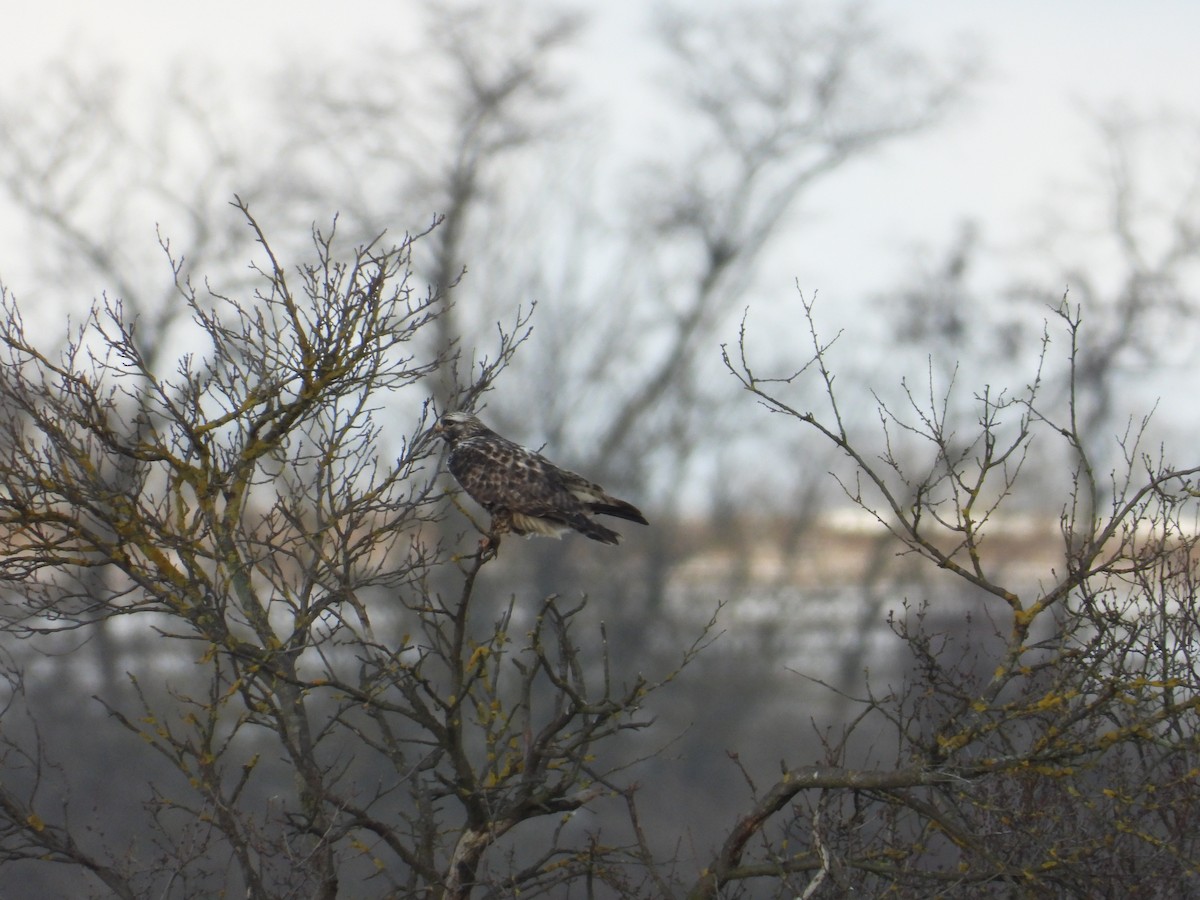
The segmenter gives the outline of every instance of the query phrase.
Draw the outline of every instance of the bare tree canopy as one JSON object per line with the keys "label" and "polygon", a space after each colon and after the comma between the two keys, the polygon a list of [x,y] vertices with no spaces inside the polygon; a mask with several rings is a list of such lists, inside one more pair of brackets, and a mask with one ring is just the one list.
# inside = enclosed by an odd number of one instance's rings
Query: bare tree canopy
{"label": "bare tree canopy", "polygon": [[[71,828],[73,797],[51,768],[56,748],[5,731],[5,757],[13,773],[1,795],[7,861],[50,859],[84,868],[119,896],[204,896],[234,887],[252,897],[335,896],[352,873],[383,875],[382,894],[466,896],[480,879],[484,851],[526,821],[567,813],[619,788],[592,758],[592,744],[649,723],[638,711],[655,683],[586,670],[571,635],[579,605],[547,598],[522,626],[509,605],[484,626],[470,613],[483,556],[452,556],[435,542],[440,511],[426,401],[416,398],[398,458],[381,459],[376,408],[382,393],[395,400],[434,376],[447,360],[421,352],[418,339],[445,309],[446,295],[410,284],[411,239],[338,257],[333,232],[315,234],[315,259],[294,268],[281,262],[245,205],[240,206],[260,246],[259,287],[246,299],[179,286],[202,349],[184,356],[173,373],[154,372],[132,338],[137,327],[118,303],[96,308],[58,355],[47,355],[27,341],[16,305],[6,300],[0,341],[5,351],[1,576],[16,592],[6,609],[5,632],[36,644],[116,617],[135,618],[163,640],[138,643],[148,657],[129,668],[131,692],[98,702],[184,779],[157,784],[145,801],[164,854],[100,861]],[[570,880],[572,852],[554,841],[499,879],[516,890]],[[471,388],[482,391],[498,374],[521,339],[506,337],[500,356]],[[178,655],[187,669],[164,687],[150,676]],[[13,715],[28,682],[16,663],[8,671]],[[101,593],[86,572],[111,571]],[[442,569],[451,577],[443,590],[430,580]],[[56,792],[67,798],[60,807],[42,799]],[[508,637],[509,622],[527,634]],[[220,856],[233,868],[212,869]]]}
{"label": "bare tree canopy", "polygon": [[[57,355],[28,342],[15,304],[4,305],[3,576],[11,588],[3,629],[30,647],[46,647],[115,618],[143,623],[159,640],[141,643],[126,692],[96,700],[166,771],[140,800],[158,851],[143,855],[78,829],[79,809],[57,743],[42,738],[43,702],[24,653],[7,655],[8,710],[3,745],[8,777],[0,794],[0,852],[8,865],[66,864],[87,872],[117,896],[200,896],[231,887],[254,897],[333,896],[369,883],[380,896],[497,892],[554,895],[571,884],[601,883],[620,896],[712,896],[770,881],[770,893],[1060,891],[1089,896],[1099,884],[1176,883],[1193,875],[1197,853],[1185,824],[1195,799],[1197,684],[1193,644],[1197,474],[1148,456],[1132,432],[1107,505],[1072,407],[1042,403],[1043,362],[1023,391],[981,390],[976,434],[950,433],[942,400],[911,394],[908,411],[881,407],[882,451],[866,451],[843,427],[829,344],[812,324],[810,360],[785,377],[759,375],[742,344],[726,353],[728,370],[765,405],[834,443],[851,464],[841,486],[910,552],[963,584],[965,629],[929,605],[896,613],[891,623],[912,664],[903,680],[855,692],[860,713],[823,739],[824,760],[812,765],[787,762],[769,786],[734,755],[751,803],[711,850],[685,854],[645,829],[639,785],[621,775],[632,764],[622,736],[653,728],[652,698],[704,652],[712,622],[676,645],[676,663],[656,678],[614,670],[603,625],[592,642],[580,635],[582,605],[554,597],[481,608],[491,551],[457,552],[443,544],[426,402],[417,400],[401,456],[386,463],[377,452],[376,394],[410,395],[444,363],[418,346],[448,298],[410,283],[411,240],[337,256],[334,234],[316,233],[313,262],[284,266],[244,204],[241,210],[259,243],[259,288],[245,300],[180,285],[201,349],[164,375],[149,370],[119,304],[96,309]],[[1063,483],[1060,561],[1029,589],[989,550],[1030,456],[1044,439],[1065,442],[1075,461]],[[807,377],[824,386],[826,414],[793,409],[785,398]],[[570,812],[617,803],[617,824],[575,829]],[[497,380],[521,339],[512,336],[475,391]],[[1079,313],[1063,306],[1058,327],[1078,346]],[[82,577],[95,568],[112,573],[100,583]],[[164,686],[152,674],[177,669]]]}
{"label": "bare tree canopy", "polygon": [[[304,62],[278,78],[271,103],[240,119],[188,66],[135,102],[118,69],[92,76],[64,65],[30,98],[0,98],[0,187],[31,239],[19,276],[0,281],[0,878],[4,896],[503,898],[1169,897],[1199,894],[1196,611],[1199,461],[1164,444],[1129,375],[1190,363],[1196,132],[1185,121],[1097,118],[1102,158],[1087,196],[1103,214],[1058,221],[1054,237],[1100,240],[1114,252],[1095,270],[1045,239],[1039,269],[1016,267],[997,293],[973,280],[980,263],[1001,258],[982,225],[967,221],[934,260],[875,303],[850,306],[766,283],[765,261],[806,226],[811,192],[857,160],[936,126],[960,106],[973,67],[914,52],[857,4],[759,3],[722,10],[666,9],[656,16],[655,134],[635,157],[617,158],[571,74],[586,18],[520,2],[422,5],[408,37],[333,72]],[[623,539],[585,518],[562,542],[517,540],[529,528],[443,454],[475,411],[583,495],[585,511],[624,515]],[[1140,154],[1168,133],[1182,165],[1151,185]]]}

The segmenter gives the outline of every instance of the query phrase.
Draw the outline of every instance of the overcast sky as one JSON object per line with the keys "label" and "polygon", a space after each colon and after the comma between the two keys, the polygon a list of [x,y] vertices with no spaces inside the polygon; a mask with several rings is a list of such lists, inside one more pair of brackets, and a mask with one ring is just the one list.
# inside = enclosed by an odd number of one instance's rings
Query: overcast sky
{"label": "overcast sky", "polygon": [[[887,27],[933,53],[979,53],[986,67],[969,103],[949,124],[840,173],[810,199],[801,249],[780,262],[780,277],[797,278],[827,293],[878,287],[917,246],[945,243],[963,217],[980,219],[989,242],[1007,245],[1017,241],[1050,186],[1072,177],[1095,153],[1081,111],[1123,103],[1134,109],[1197,112],[1196,85],[1200,83],[1200,2],[1161,0],[1137,4],[1118,0],[878,0],[870,6]],[[215,63],[232,74],[268,72],[282,56],[304,57],[315,67],[334,64],[384,39],[402,43],[411,29],[408,2],[257,2],[217,0],[194,4],[77,1],[9,4],[0,43],[10,84],[43,63],[65,57],[118,60],[147,79],[157,79],[171,64],[188,57]],[[614,106],[628,103],[639,88],[636,48],[646,32],[651,4],[630,0],[610,0],[573,6],[590,11],[594,23],[582,48],[599,97],[609,96]],[[870,267],[845,265],[845,256],[874,261]]]}

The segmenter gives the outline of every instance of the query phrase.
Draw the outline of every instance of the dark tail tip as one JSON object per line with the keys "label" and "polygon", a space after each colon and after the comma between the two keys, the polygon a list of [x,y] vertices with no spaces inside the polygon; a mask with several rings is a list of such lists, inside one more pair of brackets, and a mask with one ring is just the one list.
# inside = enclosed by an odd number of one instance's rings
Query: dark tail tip
{"label": "dark tail tip", "polygon": [[611,499],[607,502],[590,504],[590,508],[593,513],[607,515],[624,519],[645,525],[650,525],[641,511],[631,504],[621,500]]}
{"label": "dark tail tip", "polygon": [[579,527],[579,531],[589,538],[606,544],[617,545],[620,541],[620,534],[590,520],[585,520],[586,526]]}

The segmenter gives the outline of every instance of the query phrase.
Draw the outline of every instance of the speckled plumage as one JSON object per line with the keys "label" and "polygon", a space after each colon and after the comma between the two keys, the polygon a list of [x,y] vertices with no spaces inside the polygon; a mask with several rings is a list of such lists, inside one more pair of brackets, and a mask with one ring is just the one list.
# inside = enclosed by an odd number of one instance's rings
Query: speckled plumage
{"label": "speckled plumage", "polygon": [[648,524],[641,512],[631,504],[607,494],[600,486],[573,472],[558,467],[542,456],[500,436],[467,412],[452,412],[444,415],[435,428],[449,444],[448,468],[463,489],[492,515],[492,533],[536,534],[557,537],[569,530],[575,530],[594,540],[612,544],[619,543],[620,535],[594,521],[590,515],[603,514],[643,524]]}

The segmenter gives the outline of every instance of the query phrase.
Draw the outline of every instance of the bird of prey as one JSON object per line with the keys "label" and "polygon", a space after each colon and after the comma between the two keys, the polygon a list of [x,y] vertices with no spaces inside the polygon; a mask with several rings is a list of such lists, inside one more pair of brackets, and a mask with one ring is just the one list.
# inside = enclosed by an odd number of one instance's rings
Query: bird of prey
{"label": "bird of prey", "polygon": [[590,515],[603,514],[643,524],[649,523],[636,507],[605,492],[603,488],[575,473],[556,466],[541,455],[504,438],[486,426],[472,414],[462,411],[445,413],[434,428],[449,445],[448,468],[462,488],[492,516],[492,535],[498,536],[509,531],[518,535],[541,535],[557,537],[572,529],[594,540],[610,544],[618,544],[621,535],[593,521]]}

